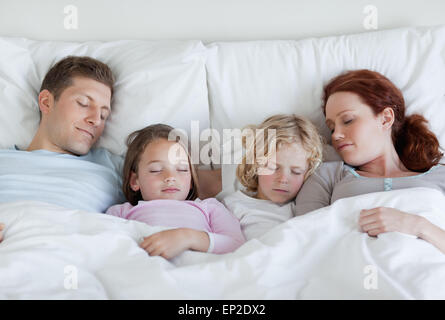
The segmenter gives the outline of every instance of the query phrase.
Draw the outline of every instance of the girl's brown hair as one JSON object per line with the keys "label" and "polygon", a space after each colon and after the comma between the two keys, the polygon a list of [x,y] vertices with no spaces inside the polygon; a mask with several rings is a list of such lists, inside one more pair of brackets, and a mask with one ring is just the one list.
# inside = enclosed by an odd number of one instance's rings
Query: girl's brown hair
{"label": "girl's brown hair", "polygon": [[[123,192],[127,200],[133,205],[137,205],[138,201],[143,200],[140,190],[136,191],[132,190],[130,183],[131,172],[137,173],[140,160],[144,151],[149,144],[159,139],[169,140],[169,135],[171,138],[171,133],[174,128],[164,124],[155,124],[136,131],[129,135],[126,142],[128,148],[123,168]],[[176,135],[176,142],[180,144],[187,153],[190,169],[192,180],[191,178],[192,187],[186,199],[187,200],[194,200],[198,197],[199,187],[196,171],[194,165],[191,163],[190,154],[186,145],[184,145],[183,141],[180,137]]]}
{"label": "girl's brown hair", "polygon": [[324,114],[326,114],[326,104],[329,96],[337,92],[351,92],[357,94],[363,102],[369,106],[373,111],[374,115],[380,114],[385,108],[390,107],[394,112],[394,122],[392,128],[392,140],[396,150],[401,160],[405,167],[413,171],[424,172],[428,170],[433,166],[439,163],[443,155],[441,151],[437,137],[428,129],[428,121],[422,116],[418,114],[414,114],[410,116],[405,116],[405,104],[403,96],[400,90],[388,79],[380,73],[364,69],[361,70],[349,71],[332,79],[324,88],[323,107]]}

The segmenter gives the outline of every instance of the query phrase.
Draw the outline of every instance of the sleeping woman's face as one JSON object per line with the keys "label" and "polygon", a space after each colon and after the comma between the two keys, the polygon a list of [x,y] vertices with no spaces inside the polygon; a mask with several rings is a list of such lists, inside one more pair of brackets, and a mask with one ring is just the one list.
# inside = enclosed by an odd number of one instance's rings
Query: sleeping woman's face
{"label": "sleeping woman's face", "polygon": [[390,130],[388,131],[383,114],[374,115],[373,110],[361,100],[357,94],[349,92],[336,92],[329,97],[326,104],[326,123],[331,132],[332,144],[337,152],[346,163],[352,166],[360,166],[372,161],[383,155],[385,146],[390,138]]}

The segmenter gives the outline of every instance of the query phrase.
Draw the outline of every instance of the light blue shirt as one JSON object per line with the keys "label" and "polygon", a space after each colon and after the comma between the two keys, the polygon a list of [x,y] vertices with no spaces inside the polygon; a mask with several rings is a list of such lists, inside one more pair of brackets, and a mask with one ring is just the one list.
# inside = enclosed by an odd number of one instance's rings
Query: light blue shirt
{"label": "light blue shirt", "polygon": [[125,202],[125,198],[121,189],[122,185],[121,177],[123,158],[112,154],[105,149],[101,148],[92,149],[89,153],[83,156],[77,156],[44,150],[26,151],[19,150],[15,148],[6,150],[0,150],[0,202],[8,202],[26,200],[42,201],[59,205],[71,209],[78,209],[93,212],[104,212],[112,205]]}

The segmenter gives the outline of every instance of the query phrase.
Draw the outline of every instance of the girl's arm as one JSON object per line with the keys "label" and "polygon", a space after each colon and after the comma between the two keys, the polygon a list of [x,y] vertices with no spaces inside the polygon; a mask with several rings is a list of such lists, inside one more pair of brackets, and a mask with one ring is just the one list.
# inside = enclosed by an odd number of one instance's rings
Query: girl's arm
{"label": "girl's arm", "polygon": [[0,223],[0,243],[3,239],[3,231],[5,226],[4,223]]}
{"label": "girl's arm", "polygon": [[431,243],[438,248],[441,252],[445,254],[445,231],[430,222],[426,218],[394,209],[385,207],[380,207],[367,210],[362,210],[360,214],[359,224],[363,231],[368,233],[371,236],[376,236],[381,233],[395,231],[413,235]]}
{"label": "girl's arm", "polygon": [[144,238],[143,242],[139,245],[152,256],[161,256],[167,259],[170,259],[187,250],[192,250],[196,251],[207,252],[210,242],[208,234],[204,231],[200,231],[188,228],[180,228],[176,229],[167,230],[156,233]]}
{"label": "girl's arm", "polygon": [[213,232],[209,233],[210,240],[210,247],[208,251],[209,252],[221,254],[231,252],[235,250],[242,245],[246,241],[241,229],[241,226],[239,221],[224,205],[214,198],[210,198],[205,200],[208,212],[210,225]]}

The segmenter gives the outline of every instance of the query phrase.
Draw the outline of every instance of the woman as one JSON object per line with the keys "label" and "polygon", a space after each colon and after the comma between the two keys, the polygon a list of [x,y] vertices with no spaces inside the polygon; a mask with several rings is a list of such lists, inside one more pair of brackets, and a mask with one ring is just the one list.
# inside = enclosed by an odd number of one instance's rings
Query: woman
{"label": "woman", "polygon": [[[438,163],[442,156],[437,138],[427,127],[427,120],[420,115],[405,116],[405,105],[401,91],[389,80],[379,73],[367,70],[355,70],[338,76],[325,85],[323,110],[326,117],[326,124],[330,128],[333,146],[344,162],[328,162],[323,164],[316,173],[305,182],[296,199],[296,216],[331,204],[338,199],[367,193],[414,187],[427,187],[439,189],[445,194],[445,167]],[[372,236],[385,232],[396,231],[417,236],[431,243],[445,254],[445,231],[434,225],[425,218],[390,208],[381,207],[361,211],[359,223],[362,230]]]}

